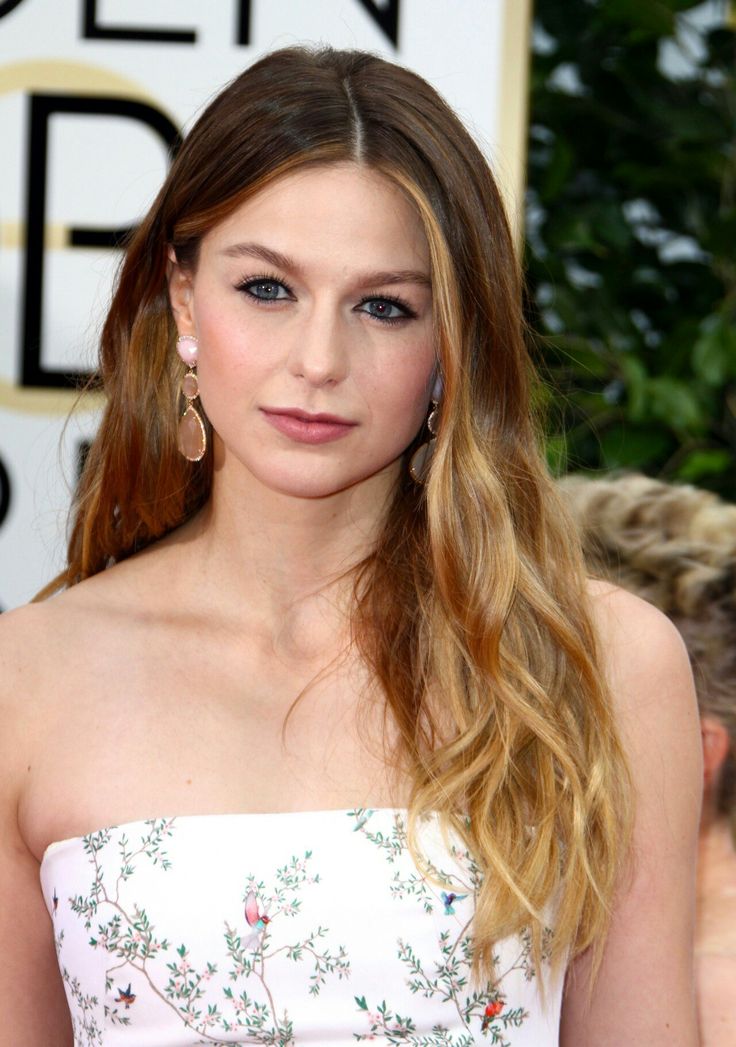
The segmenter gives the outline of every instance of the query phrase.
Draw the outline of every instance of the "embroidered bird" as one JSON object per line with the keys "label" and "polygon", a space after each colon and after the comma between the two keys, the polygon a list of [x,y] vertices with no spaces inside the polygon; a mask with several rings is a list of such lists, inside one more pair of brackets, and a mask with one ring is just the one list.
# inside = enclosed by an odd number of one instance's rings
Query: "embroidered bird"
{"label": "embroidered bird", "polygon": [[453,907],[454,902],[464,900],[468,895],[460,895],[453,892],[446,892],[442,891],[441,895],[445,908],[445,915],[455,915],[455,911]]}
{"label": "embroidered bird", "polygon": [[114,1002],[124,1003],[127,1010],[136,998],[136,994],[132,992],[132,986],[130,982],[126,989],[119,988],[118,991],[119,995]]}
{"label": "embroidered bird", "polygon": [[251,891],[246,895],[245,908],[245,917],[248,924],[252,931],[244,943],[246,948],[256,945],[267,926],[271,921],[268,915],[259,911],[257,899],[255,892]]}
{"label": "embroidered bird", "polygon": [[487,1003],[484,1013],[481,1029],[482,1032],[487,1031],[492,1020],[498,1016],[503,1011],[503,1001],[497,1000],[492,1003]]}

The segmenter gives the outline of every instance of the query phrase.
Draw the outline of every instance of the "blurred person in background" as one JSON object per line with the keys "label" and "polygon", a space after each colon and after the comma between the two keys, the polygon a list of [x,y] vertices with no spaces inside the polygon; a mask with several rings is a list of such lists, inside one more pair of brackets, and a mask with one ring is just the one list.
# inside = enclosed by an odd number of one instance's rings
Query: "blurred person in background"
{"label": "blurred person in background", "polygon": [[564,478],[560,486],[581,528],[586,559],[593,574],[603,576],[651,602],[674,622],[686,643],[694,670],[700,711],[704,761],[703,802],[699,846],[696,957],[701,1035],[704,1047],[729,1047],[736,1044],[736,910],[736,505],[727,504],[713,494],[688,485],[672,485],[637,474],[595,479],[575,475]]}

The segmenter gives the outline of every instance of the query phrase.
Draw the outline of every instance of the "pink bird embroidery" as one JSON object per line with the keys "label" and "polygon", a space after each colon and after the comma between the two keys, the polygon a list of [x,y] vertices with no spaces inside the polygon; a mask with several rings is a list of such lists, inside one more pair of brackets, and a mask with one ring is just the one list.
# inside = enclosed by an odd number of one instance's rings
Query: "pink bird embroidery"
{"label": "pink bird embroidery", "polygon": [[259,911],[257,898],[255,892],[251,891],[246,895],[245,908],[245,918],[252,932],[244,942],[245,947],[249,947],[256,946],[270,921],[270,917],[265,913]]}

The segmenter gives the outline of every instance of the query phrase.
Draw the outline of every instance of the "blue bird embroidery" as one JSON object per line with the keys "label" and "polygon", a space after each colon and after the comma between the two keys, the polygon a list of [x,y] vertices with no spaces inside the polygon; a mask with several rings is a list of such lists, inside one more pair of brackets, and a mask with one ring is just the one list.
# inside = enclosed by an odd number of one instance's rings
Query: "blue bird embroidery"
{"label": "blue bird embroidery", "polygon": [[441,894],[445,909],[445,915],[455,915],[455,911],[453,907],[454,902],[463,900],[468,896],[464,894],[460,895],[453,892],[443,892]]}
{"label": "blue bird embroidery", "polygon": [[119,995],[114,1002],[124,1003],[127,1010],[136,998],[136,994],[132,992],[132,986],[130,982],[126,989],[119,988],[118,991]]}

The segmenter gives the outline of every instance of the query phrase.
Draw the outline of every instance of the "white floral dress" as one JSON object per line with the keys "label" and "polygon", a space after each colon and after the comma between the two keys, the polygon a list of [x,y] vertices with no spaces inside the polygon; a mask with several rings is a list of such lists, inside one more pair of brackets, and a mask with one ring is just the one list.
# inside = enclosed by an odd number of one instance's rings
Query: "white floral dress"
{"label": "white floral dress", "polygon": [[496,949],[494,980],[481,986],[471,980],[471,925],[479,871],[463,845],[444,842],[436,817],[422,826],[421,849],[446,887],[419,872],[406,847],[406,811],[381,809],[274,814],[233,814],[160,818],[112,827],[50,845],[41,864],[41,882],[53,924],[57,954],[72,1017],[75,1047],[190,1047],[194,1045],[255,1044],[329,1047],[367,1040],[420,1047],[496,1044],[505,1047],[550,1047],[557,1044],[562,981],[544,972],[546,994],[542,1005],[527,936],[504,940]]}

